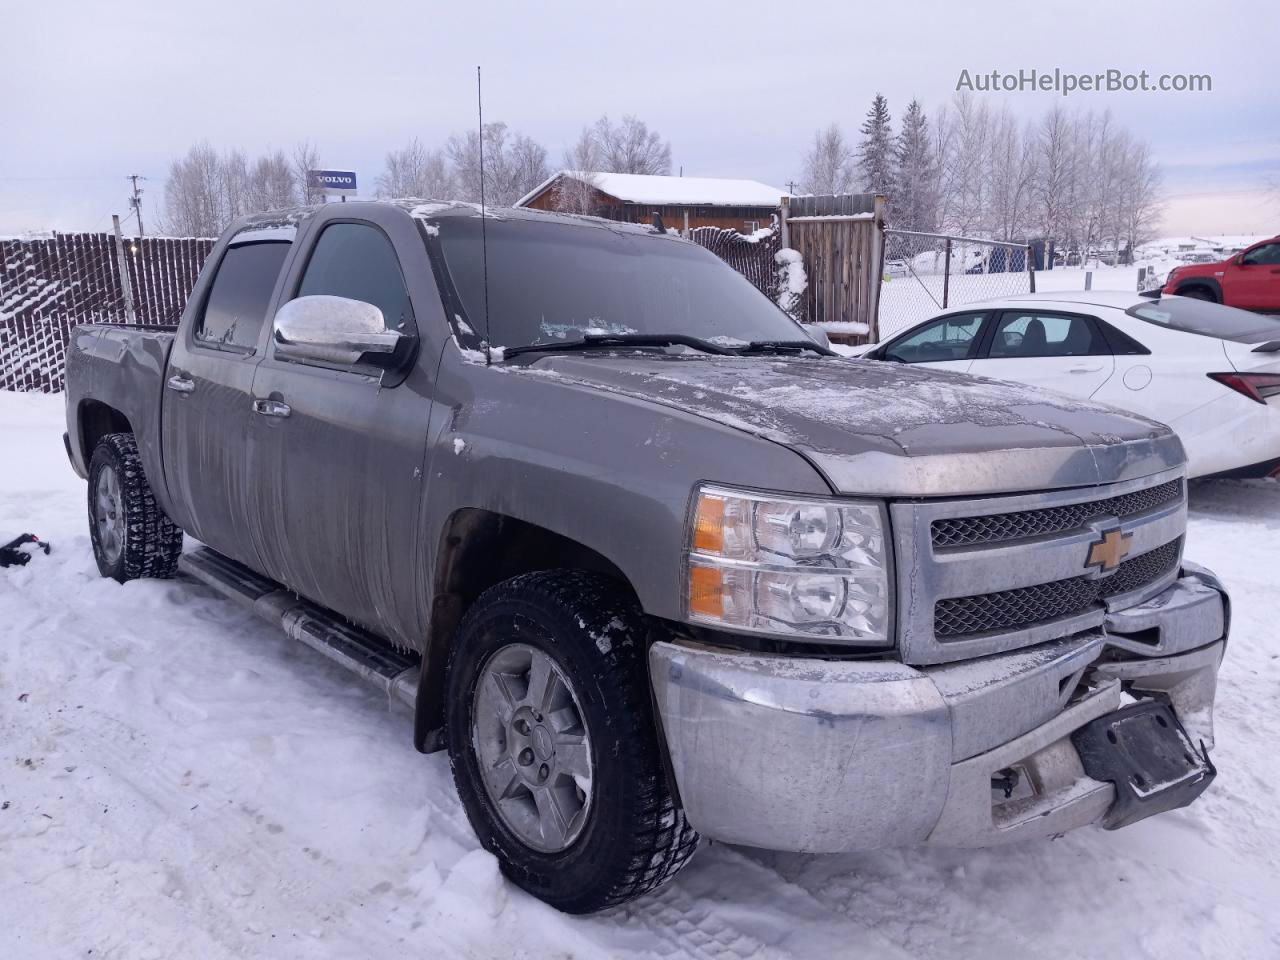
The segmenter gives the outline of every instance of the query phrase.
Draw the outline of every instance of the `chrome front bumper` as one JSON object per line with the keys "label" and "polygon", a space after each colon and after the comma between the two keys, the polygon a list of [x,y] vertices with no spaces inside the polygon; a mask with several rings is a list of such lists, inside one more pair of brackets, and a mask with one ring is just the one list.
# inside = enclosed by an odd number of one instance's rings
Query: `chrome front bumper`
{"label": "chrome front bumper", "polygon": [[[835,852],[927,843],[955,846],[983,846],[1032,837],[1052,836],[1102,819],[1116,798],[1114,785],[1087,777],[1070,735],[1085,724],[1120,707],[1122,693],[1167,697],[1193,741],[1213,746],[1212,712],[1217,670],[1225,647],[1229,615],[1226,593],[1213,575],[1188,563],[1171,587],[1143,604],[1108,614],[1105,627],[1020,651],[919,669],[892,661],[833,661],[742,653],[685,643],[658,642],[649,651],[657,708],[679,794],[689,821],[703,834],[721,841],[790,851]],[[1008,799],[991,788],[994,774],[1012,768],[1018,770],[1021,787]]]}

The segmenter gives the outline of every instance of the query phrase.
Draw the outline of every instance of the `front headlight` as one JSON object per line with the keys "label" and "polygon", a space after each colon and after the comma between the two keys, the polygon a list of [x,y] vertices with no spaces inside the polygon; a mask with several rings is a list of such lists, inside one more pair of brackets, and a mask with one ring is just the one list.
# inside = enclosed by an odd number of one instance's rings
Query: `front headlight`
{"label": "front headlight", "polygon": [[885,646],[890,643],[890,599],[885,516],[881,504],[786,498],[716,487],[700,487],[694,502],[687,559],[686,613],[689,621],[745,632],[754,632],[839,643]]}

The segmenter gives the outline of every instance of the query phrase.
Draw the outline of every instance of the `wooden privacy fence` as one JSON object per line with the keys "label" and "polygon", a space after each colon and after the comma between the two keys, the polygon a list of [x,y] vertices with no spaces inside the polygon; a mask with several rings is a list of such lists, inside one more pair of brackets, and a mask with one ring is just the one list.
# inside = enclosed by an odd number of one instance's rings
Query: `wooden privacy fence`
{"label": "wooden privacy fence", "polygon": [[731,229],[707,226],[691,228],[685,236],[710,250],[743,275],[763,293],[772,299],[776,299],[777,289],[777,266],[774,257],[781,248],[780,232],[775,221],[774,229],[761,230],[749,235]]}
{"label": "wooden privacy fence", "polygon": [[[62,390],[65,353],[71,328],[82,323],[128,323],[115,237],[104,234],[61,234],[41,239],[0,239],[0,389],[28,391],[56,392]],[[153,326],[176,323],[214,239],[165,238],[125,239],[123,250],[138,325]]]}
{"label": "wooden privacy fence", "polygon": [[[884,196],[871,194],[847,194],[790,197],[783,200],[783,244],[801,253],[809,282],[799,311],[805,321],[825,323],[832,339],[848,343],[860,343],[877,339],[877,316],[883,253]],[[841,330],[837,324],[865,325],[865,331],[855,326]]]}

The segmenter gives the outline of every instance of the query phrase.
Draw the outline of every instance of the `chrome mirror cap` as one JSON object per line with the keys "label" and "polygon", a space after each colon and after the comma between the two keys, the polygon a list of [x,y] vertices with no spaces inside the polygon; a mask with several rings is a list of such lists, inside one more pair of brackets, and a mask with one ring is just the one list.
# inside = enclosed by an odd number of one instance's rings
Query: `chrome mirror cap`
{"label": "chrome mirror cap", "polygon": [[313,295],[296,298],[281,306],[275,316],[273,337],[276,355],[287,359],[316,360],[349,365],[356,363],[365,354],[392,354],[403,336],[400,332],[385,329],[383,313],[378,307],[362,301],[330,295]]}

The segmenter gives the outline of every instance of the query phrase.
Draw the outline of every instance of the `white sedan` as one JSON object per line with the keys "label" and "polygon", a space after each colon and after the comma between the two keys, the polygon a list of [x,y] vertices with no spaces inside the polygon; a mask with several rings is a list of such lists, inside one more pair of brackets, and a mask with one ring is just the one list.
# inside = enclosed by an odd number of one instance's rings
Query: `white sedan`
{"label": "white sedan", "polygon": [[1280,319],[1179,296],[1151,298],[1125,293],[1083,292],[1022,295],[954,308],[862,352],[867,359],[912,363],[1036,385],[1110,404],[1169,424],[1180,436],[1189,458],[1189,476],[1280,477]]}

